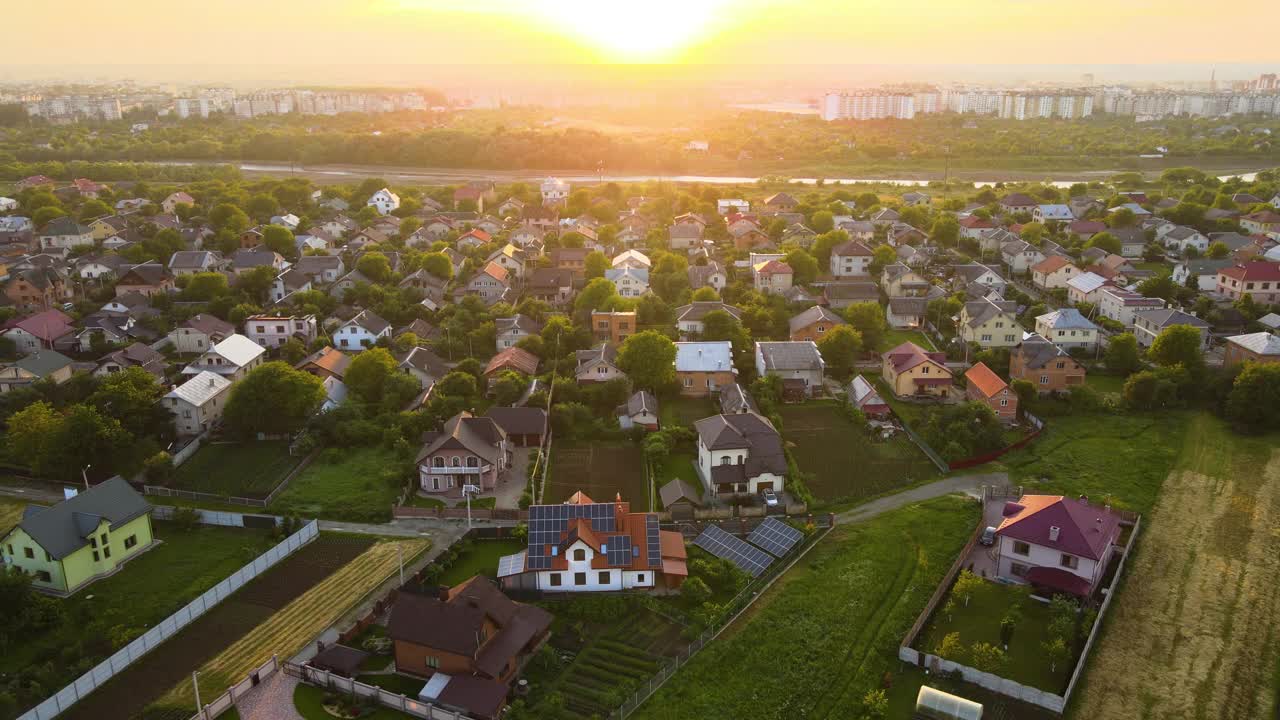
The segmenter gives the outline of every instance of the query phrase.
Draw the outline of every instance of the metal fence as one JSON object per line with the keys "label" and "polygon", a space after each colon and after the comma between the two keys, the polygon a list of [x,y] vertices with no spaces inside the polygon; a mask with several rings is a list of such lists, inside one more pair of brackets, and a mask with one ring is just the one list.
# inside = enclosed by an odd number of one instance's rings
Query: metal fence
{"label": "metal fence", "polygon": [[190,720],[212,720],[233,707],[237,701],[252,690],[256,686],[279,670],[280,665],[277,657],[273,655],[266,663],[249,673],[245,678],[209,703],[205,704],[200,712],[192,716]]}
{"label": "metal fence", "polygon": [[812,537],[809,541],[796,546],[790,553],[769,566],[764,573],[752,581],[726,605],[726,610],[719,621],[706,629],[686,650],[662,665],[637,691],[609,716],[611,720],[622,720],[635,711],[685,664],[704,647],[728,627],[760,597],[775,582],[832,530],[834,524]]}
{"label": "metal fence", "polygon": [[253,579],[296,551],[319,534],[318,523],[313,520],[296,533],[253,560],[140,636],[83,675],[18,718],[18,720],[49,720],[55,717],[182,629]]}
{"label": "metal fence", "polygon": [[[198,509],[192,509],[196,512],[197,521],[201,524],[232,527],[269,528],[273,525],[279,525],[284,519],[279,516],[264,514],[250,514],[233,512]],[[170,520],[180,508],[162,505],[155,505],[152,510],[153,519]]]}
{"label": "metal fence", "polygon": [[377,686],[367,684],[306,665],[287,662],[283,664],[285,673],[305,683],[359,699],[375,701],[385,707],[397,710],[410,716],[430,720],[471,720],[470,716],[465,715],[457,711],[443,708],[432,703],[394,693]]}

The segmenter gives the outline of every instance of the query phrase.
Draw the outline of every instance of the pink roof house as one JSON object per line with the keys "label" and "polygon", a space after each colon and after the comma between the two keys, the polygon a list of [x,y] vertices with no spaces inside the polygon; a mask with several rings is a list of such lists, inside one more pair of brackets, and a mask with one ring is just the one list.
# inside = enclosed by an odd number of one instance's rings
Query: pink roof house
{"label": "pink roof house", "polygon": [[997,532],[996,575],[1002,579],[1034,586],[1044,594],[1064,593],[1088,598],[1097,586],[1113,553],[1119,549],[1120,517],[1109,508],[1090,505],[1087,501],[1058,496],[1025,495],[1016,502],[1006,503]]}

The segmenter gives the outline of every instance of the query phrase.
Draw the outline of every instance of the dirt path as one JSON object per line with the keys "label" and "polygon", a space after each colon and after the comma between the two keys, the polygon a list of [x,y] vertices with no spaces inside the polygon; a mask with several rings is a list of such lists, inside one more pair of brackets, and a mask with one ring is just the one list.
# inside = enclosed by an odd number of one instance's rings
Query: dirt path
{"label": "dirt path", "polygon": [[1280,653],[1280,484],[1280,451],[1263,439],[1234,438],[1213,427],[1211,419],[1204,417],[1188,432],[1182,459],[1163,487],[1158,504],[1147,519],[1130,574],[1124,582],[1072,716],[1090,720],[1180,719],[1211,720],[1254,720],[1267,717],[1275,705],[1274,675]]}
{"label": "dirt path", "polygon": [[844,524],[862,522],[884,513],[904,506],[955,493],[959,493],[979,496],[983,485],[992,485],[1003,486],[1008,484],[1008,474],[1003,472],[973,474],[950,477],[927,484],[878,498],[837,515],[837,523]]}

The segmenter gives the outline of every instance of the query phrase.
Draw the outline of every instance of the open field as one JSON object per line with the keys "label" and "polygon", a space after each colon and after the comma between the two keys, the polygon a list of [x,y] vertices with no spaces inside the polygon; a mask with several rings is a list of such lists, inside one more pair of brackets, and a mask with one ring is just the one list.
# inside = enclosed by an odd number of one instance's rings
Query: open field
{"label": "open field", "polygon": [[1235,435],[1220,421],[1204,413],[1192,416],[1174,465],[1153,508],[1144,518],[1136,552],[1092,656],[1082,691],[1073,701],[1069,716],[1086,720],[1129,720],[1134,718],[1242,720],[1267,717],[1276,711],[1280,666],[1280,532],[1280,436],[1248,438]]}
{"label": "open field", "polygon": [[627,442],[580,445],[557,441],[553,446],[550,464],[550,472],[544,492],[543,502],[549,504],[562,502],[579,490],[596,501],[609,502],[618,494],[637,511],[648,510],[650,492],[644,476],[640,446]]}
{"label": "open field", "polygon": [[526,544],[517,540],[473,540],[468,543],[467,551],[461,553],[451,566],[442,572],[437,580],[438,585],[455,586],[478,574],[491,578],[496,576],[499,558],[519,552],[527,548]]}
{"label": "open field", "polygon": [[904,434],[887,441],[877,441],[856,430],[842,413],[837,401],[811,401],[797,405],[782,405],[779,409],[783,424],[782,433],[786,441],[792,445],[792,453],[801,470],[812,476],[808,483],[810,491],[821,501],[855,500],[869,497],[935,477],[938,472],[922,452]]}
{"label": "open field", "polygon": [[[346,565],[369,547],[371,541],[365,538],[322,536],[297,551],[183,629],[180,633],[150,652],[60,717],[66,720],[126,720],[133,717],[169,688],[186,679],[189,687],[190,673],[223,651],[290,603],[293,599]],[[211,698],[224,691],[230,682],[215,691],[216,682],[203,689],[206,697]],[[194,700],[181,702],[183,709],[194,707]]]}
{"label": "open field", "polygon": [[3,534],[20,522],[22,518],[23,510],[27,503],[23,501],[5,497],[0,497],[0,534]]}
{"label": "open field", "polygon": [[[766,592],[746,616],[684,666],[651,700],[641,707],[636,717],[669,719],[672,708],[681,708],[681,717],[714,720],[718,718],[859,718],[863,697],[887,678],[897,687],[911,680],[902,676],[895,649],[967,539],[979,515],[976,502],[947,497],[897,510],[863,524],[839,526]],[[910,711],[896,706],[885,718],[906,718]]]}
{"label": "open field", "polygon": [[663,428],[675,426],[686,426],[690,427],[698,420],[717,414],[719,410],[717,401],[712,398],[701,398],[674,397],[659,401],[660,426]]}
{"label": "open field", "polygon": [[265,498],[303,458],[289,455],[287,441],[263,441],[238,443],[210,443],[202,445],[191,458],[176,469],[170,486],[179,489],[242,497]]}
{"label": "open field", "polygon": [[403,488],[403,482],[394,485],[388,478],[388,472],[395,476],[399,465],[391,451],[380,448],[344,448],[336,462],[330,461],[328,451],[324,452],[291,481],[289,486],[271,503],[270,512],[345,521],[382,523],[390,521],[390,509]]}
{"label": "open field", "polygon": [[[20,674],[25,668],[46,667],[39,680],[49,691],[66,685],[114,652],[112,641],[124,645],[271,547],[275,542],[266,531],[203,526],[184,531],[171,524],[157,521],[153,525],[160,543],[129,561],[118,573],[95,582],[67,599],[58,601],[66,617],[56,628],[16,644],[0,657],[0,677]],[[35,704],[45,697],[20,697],[20,705]],[[68,649],[74,652],[74,661],[68,661]]]}
{"label": "open field", "polygon": [[937,349],[929,337],[919,330],[909,330],[894,328],[889,328],[885,333],[879,347],[874,349],[881,352],[889,350],[905,342],[912,342],[927,350],[932,351]]}

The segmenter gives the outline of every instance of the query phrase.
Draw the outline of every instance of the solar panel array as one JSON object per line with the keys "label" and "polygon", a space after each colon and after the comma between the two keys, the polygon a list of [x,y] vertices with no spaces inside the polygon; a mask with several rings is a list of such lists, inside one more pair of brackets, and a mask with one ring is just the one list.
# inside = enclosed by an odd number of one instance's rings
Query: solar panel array
{"label": "solar panel array", "polygon": [[608,565],[613,566],[629,566],[632,561],[632,550],[631,537],[627,535],[620,535],[607,537],[605,541],[607,561]]}
{"label": "solar panel array", "polygon": [[560,535],[567,527],[571,519],[581,518],[590,520],[592,529],[601,532],[612,532],[616,530],[615,514],[615,505],[606,503],[586,504],[537,505],[529,507],[528,535],[528,546],[526,566],[530,570],[544,570],[552,568],[552,556],[548,547],[556,545],[560,542]]}
{"label": "solar panel array", "polygon": [[773,562],[773,558],[767,553],[730,534],[718,526],[710,525],[694,540],[694,544],[716,556],[730,561],[753,577],[757,577]]}
{"label": "solar panel array", "polygon": [[499,563],[497,577],[500,578],[518,574],[524,571],[525,552],[521,552],[515,554],[501,557]]}
{"label": "solar panel array", "polygon": [[767,518],[751,532],[746,541],[761,548],[777,557],[783,557],[802,539],[803,535],[800,531],[785,523],[775,518]]}
{"label": "solar panel array", "polygon": [[648,556],[648,565],[652,568],[658,568],[662,566],[660,535],[660,527],[658,518],[656,514],[650,514],[646,516],[646,537]]}

